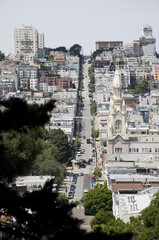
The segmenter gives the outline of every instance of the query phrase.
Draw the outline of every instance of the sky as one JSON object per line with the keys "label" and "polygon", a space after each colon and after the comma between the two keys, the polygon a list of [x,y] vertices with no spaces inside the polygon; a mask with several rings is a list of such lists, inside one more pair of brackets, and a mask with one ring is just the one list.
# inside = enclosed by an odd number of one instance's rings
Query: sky
{"label": "sky", "polygon": [[141,35],[143,25],[147,25],[152,26],[153,31],[153,35],[156,39],[156,43],[157,51],[159,51],[159,0],[0,0],[0,27],[1,31],[0,38],[0,51],[4,52],[7,56],[10,52],[14,53],[14,28],[21,28],[21,24],[31,25],[37,29],[39,33],[44,33],[45,43],[45,47],[55,48],[60,46],[64,46],[68,49],[74,44],[78,44],[82,46],[84,56],[85,55],[90,55],[95,49],[95,41],[108,41],[119,40],[126,44],[138,39]]}

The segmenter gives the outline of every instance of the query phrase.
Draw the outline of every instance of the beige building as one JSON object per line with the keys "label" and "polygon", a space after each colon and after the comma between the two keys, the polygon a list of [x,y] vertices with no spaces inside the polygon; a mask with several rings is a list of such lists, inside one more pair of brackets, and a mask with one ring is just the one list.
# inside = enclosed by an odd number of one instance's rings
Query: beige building
{"label": "beige building", "polygon": [[25,26],[24,23],[20,29],[14,29],[14,44],[15,54],[18,55],[24,55],[22,56],[28,55],[32,55],[36,57],[39,57],[39,54],[42,55],[42,51],[44,50],[44,34],[40,33],[37,32],[39,31],[35,28],[31,26]]}
{"label": "beige building", "polygon": [[153,72],[154,80],[158,80],[159,82],[159,64],[154,64],[153,67]]}

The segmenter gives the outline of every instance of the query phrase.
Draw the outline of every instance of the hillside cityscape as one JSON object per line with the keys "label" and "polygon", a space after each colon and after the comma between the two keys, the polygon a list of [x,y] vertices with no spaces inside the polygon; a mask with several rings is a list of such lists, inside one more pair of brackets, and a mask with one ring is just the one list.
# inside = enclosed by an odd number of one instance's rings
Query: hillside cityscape
{"label": "hillside cityscape", "polygon": [[159,55],[156,49],[156,39],[153,35],[153,26],[144,25],[141,31],[141,35],[128,44],[124,44],[122,40],[109,41],[101,40],[94,43],[95,49],[90,56],[85,56],[81,45],[75,42],[68,50],[65,46],[45,46],[45,33],[40,33],[36,26],[22,24],[22,26],[14,30],[14,52],[6,56],[4,52],[0,52],[0,197],[0,239],[21,239],[25,240],[36,239],[40,240],[55,239],[99,239],[150,240],[159,239],[159,105]]}

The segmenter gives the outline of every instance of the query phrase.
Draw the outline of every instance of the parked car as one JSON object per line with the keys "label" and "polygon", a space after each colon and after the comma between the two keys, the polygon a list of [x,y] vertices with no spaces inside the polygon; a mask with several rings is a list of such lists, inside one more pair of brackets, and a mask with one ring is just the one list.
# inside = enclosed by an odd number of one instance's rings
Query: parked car
{"label": "parked car", "polygon": [[84,190],[84,193],[88,193],[88,189],[86,187]]}
{"label": "parked car", "polygon": [[93,161],[93,159],[91,158],[89,158],[88,163],[94,162]]}
{"label": "parked car", "polygon": [[74,196],[74,194],[71,190],[68,194],[68,199],[72,199]]}
{"label": "parked car", "polygon": [[70,187],[70,192],[76,193],[75,192],[75,187],[73,186]]}

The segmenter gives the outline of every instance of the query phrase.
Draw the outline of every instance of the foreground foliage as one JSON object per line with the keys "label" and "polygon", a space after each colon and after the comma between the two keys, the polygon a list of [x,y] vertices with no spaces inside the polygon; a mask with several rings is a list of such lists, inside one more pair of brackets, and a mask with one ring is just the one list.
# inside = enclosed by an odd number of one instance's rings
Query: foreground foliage
{"label": "foreground foliage", "polygon": [[112,207],[112,192],[105,187],[102,186],[98,184],[94,189],[92,189],[85,195],[84,200],[85,213],[90,215],[94,215],[101,210],[107,211],[111,211]]}

